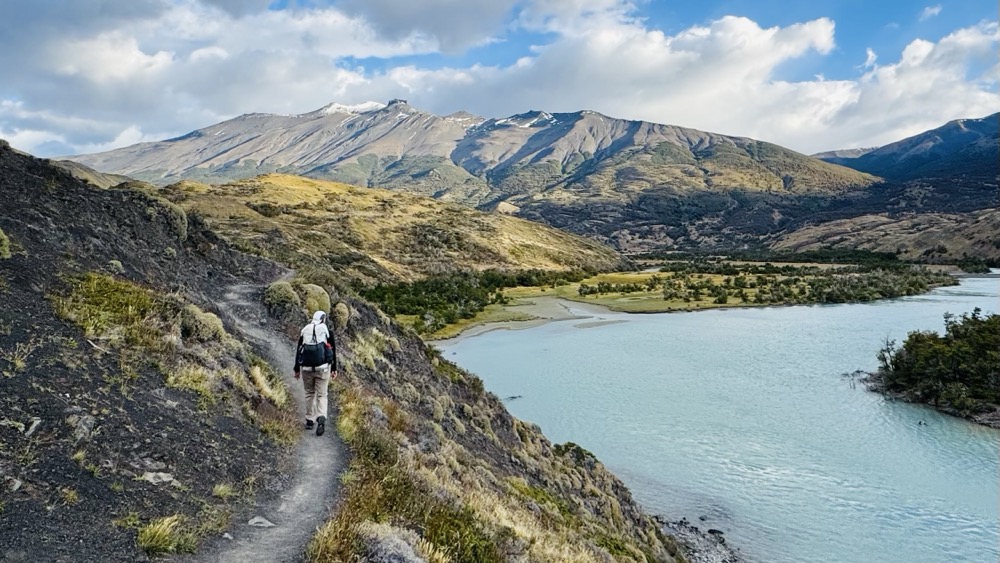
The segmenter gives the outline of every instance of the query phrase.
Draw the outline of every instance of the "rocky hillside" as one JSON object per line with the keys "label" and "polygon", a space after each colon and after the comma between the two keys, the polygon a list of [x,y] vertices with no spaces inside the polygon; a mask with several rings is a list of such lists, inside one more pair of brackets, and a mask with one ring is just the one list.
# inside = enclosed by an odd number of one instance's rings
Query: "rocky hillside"
{"label": "rocky hillside", "polygon": [[330,269],[344,279],[364,286],[374,282],[408,281],[433,274],[472,270],[567,270],[574,269],[609,270],[620,266],[620,257],[610,248],[574,235],[500,213],[485,213],[419,196],[285,175],[273,174],[216,186],[184,181],[153,191],[204,219],[214,229],[246,251],[287,263],[297,268]]}
{"label": "rocky hillside", "polygon": [[296,474],[297,458],[286,448],[299,438],[299,420],[283,381],[240,332],[241,323],[224,313],[227,287],[253,288],[243,309],[265,301],[275,320],[253,317],[256,330],[295,327],[308,308],[334,301],[341,366],[337,428],[352,453],[341,500],[331,519],[301,552],[309,561],[683,561],[682,548],[636,505],[627,489],[587,451],[573,444],[552,445],[535,426],[514,419],[477,378],[448,363],[416,337],[367,304],[341,291],[336,271],[311,268],[308,276],[264,285],[284,270],[277,264],[234,250],[197,215],[135,187],[99,190],[44,162],[12,151],[0,144],[0,290],[7,306],[0,309],[0,471],[3,526],[0,530],[0,554],[5,560],[138,561],[155,554],[194,551],[209,541],[215,558],[229,546],[222,533],[245,534],[245,503],[262,495],[276,498]]}
{"label": "rocky hillside", "polygon": [[773,250],[798,252],[823,248],[845,248],[898,253],[901,259],[934,263],[955,263],[969,257],[1000,263],[1000,212],[996,208],[959,214],[925,213],[896,216],[882,215],[865,215],[849,219],[836,220],[802,228],[778,237],[771,245]]}
{"label": "rocky hillside", "polygon": [[194,550],[203,538],[227,530],[233,515],[264,486],[279,490],[286,479],[280,462],[298,434],[298,416],[281,380],[259,356],[213,313],[218,289],[233,283],[257,283],[278,275],[278,266],[231,250],[216,236],[169,202],[132,190],[99,190],[63,170],[14,151],[0,141],[0,301],[0,468],[0,559],[7,561],[138,561],[148,553]]}

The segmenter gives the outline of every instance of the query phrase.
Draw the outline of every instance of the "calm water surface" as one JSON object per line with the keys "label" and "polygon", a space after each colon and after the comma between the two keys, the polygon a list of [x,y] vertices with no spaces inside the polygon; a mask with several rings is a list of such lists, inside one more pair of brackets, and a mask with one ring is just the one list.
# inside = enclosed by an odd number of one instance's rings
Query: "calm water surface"
{"label": "calm water surface", "polygon": [[556,322],[527,330],[495,331],[443,347],[446,357],[481,376],[490,390],[502,397],[522,395],[507,405],[515,416],[538,423],[553,442],[574,441],[591,450],[629,485],[637,499],[652,512],[719,529],[752,560],[786,562],[1000,562],[1000,433],[917,406],[887,401],[844,376],[848,371],[876,369],[876,353],[887,337],[901,341],[911,329],[943,330],[943,313],[966,313],[977,307],[996,313],[1000,279],[968,278],[960,286],[940,289],[926,295],[868,304],[739,309],[660,315],[601,314],[595,319],[626,322],[583,328],[580,321]]}

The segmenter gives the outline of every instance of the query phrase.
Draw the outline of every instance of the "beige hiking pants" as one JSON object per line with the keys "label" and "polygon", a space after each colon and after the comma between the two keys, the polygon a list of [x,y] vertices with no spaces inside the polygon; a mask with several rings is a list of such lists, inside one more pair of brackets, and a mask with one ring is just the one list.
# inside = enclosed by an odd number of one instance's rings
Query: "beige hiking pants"
{"label": "beige hiking pants", "polygon": [[330,367],[328,363],[315,368],[301,367],[301,373],[305,398],[306,419],[314,422],[317,416],[328,417],[328,387],[330,380]]}

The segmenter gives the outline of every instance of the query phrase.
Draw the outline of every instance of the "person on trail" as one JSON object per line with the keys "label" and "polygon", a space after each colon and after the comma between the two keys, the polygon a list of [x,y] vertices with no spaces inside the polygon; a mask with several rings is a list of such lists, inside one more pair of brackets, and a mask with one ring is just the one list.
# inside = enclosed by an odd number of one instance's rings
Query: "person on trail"
{"label": "person on trail", "polygon": [[323,311],[315,311],[312,321],[301,330],[297,348],[294,370],[295,379],[302,379],[305,397],[306,420],[305,429],[315,428],[317,437],[324,434],[328,411],[328,386],[331,378],[337,378],[337,364],[334,340],[326,324],[327,314]]}

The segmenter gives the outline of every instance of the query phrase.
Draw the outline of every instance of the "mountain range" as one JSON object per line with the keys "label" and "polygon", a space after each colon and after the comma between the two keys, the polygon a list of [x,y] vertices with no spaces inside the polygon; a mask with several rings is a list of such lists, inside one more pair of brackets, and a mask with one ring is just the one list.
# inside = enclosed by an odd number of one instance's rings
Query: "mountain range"
{"label": "mountain range", "polygon": [[[441,117],[413,108],[402,100],[392,100],[386,105],[373,102],[354,106],[335,104],[301,115],[248,114],[162,142],[144,143],[104,153],[70,158],[102,172],[112,172],[161,185],[187,178],[215,182],[277,172],[384,188],[405,185],[407,189],[476,206],[488,206],[570,186],[596,195],[641,190],[644,183],[669,183],[687,189],[739,187],[763,190],[825,190],[870,185],[874,177],[829,164],[769,143],[667,125],[611,118],[592,111],[551,114],[537,110],[500,119],[487,119],[463,112]],[[607,175],[606,182],[594,181]]]}
{"label": "mountain range", "polygon": [[121,174],[163,186],[185,178],[217,184],[273,172],[411,192],[478,208],[514,214],[605,242],[623,251],[645,251],[669,248],[727,248],[765,245],[800,228],[867,215],[921,213],[964,213],[996,206],[997,116],[952,122],[932,131],[879,148],[834,151],[810,157],[771,143],[675,126],[612,118],[592,111],[557,113],[533,111],[504,118],[483,118],[463,111],[442,117],[412,107],[402,99],[384,104],[373,102],[350,106],[335,103],[309,113],[297,115],[248,114],[168,140],[69,158],[103,173]]}

